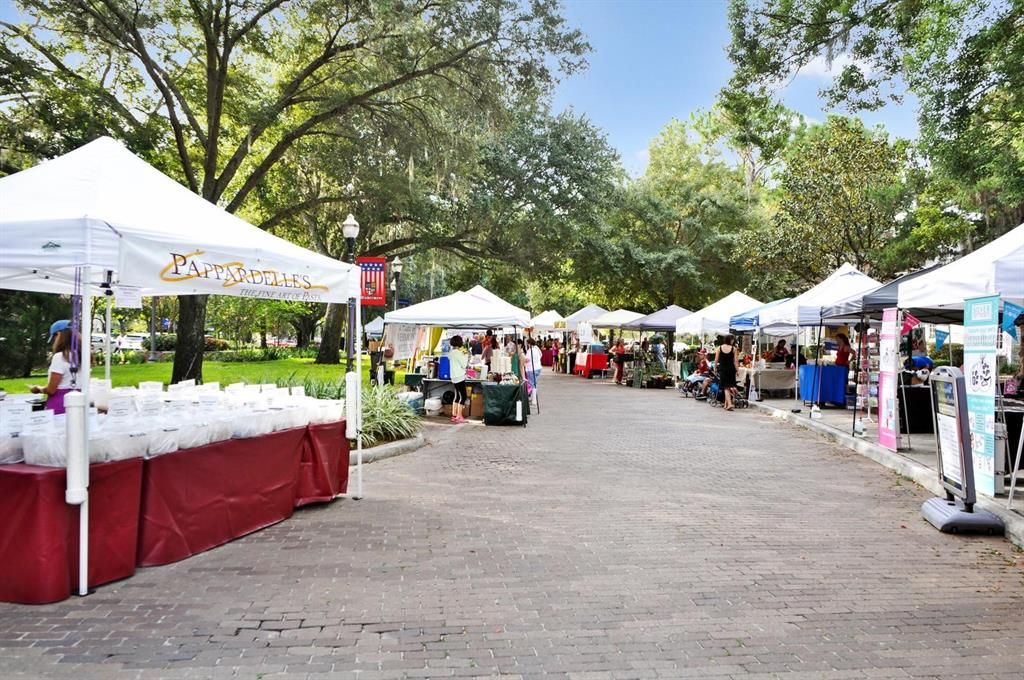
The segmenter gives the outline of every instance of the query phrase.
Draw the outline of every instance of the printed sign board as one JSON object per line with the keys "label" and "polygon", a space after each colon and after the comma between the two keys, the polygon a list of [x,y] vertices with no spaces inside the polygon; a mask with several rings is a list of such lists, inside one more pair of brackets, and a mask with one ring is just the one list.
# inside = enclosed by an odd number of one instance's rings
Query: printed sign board
{"label": "printed sign board", "polygon": [[996,357],[998,330],[999,296],[987,296],[965,300],[964,317],[965,336],[964,351],[964,375],[975,480],[981,493],[991,496],[995,494],[995,400],[997,381],[997,370]]}
{"label": "printed sign board", "polygon": [[879,416],[878,436],[880,445],[892,451],[896,451],[898,447],[898,432],[899,428],[898,413],[897,390],[899,363],[898,343],[899,339],[899,314],[896,308],[884,309],[879,343],[880,365],[878,392],[879,404],[878,408]]}
{"label": "printed sign board", "polygon": [[938,453],[938,470],[940,481],[949,494],[961,497],[965,504],[973,504],[976,499],[971,441],[968,425],[967,400],[964,377],[958,368],[942,367],[931,376],[930,383],[932,394],[936,441]]}

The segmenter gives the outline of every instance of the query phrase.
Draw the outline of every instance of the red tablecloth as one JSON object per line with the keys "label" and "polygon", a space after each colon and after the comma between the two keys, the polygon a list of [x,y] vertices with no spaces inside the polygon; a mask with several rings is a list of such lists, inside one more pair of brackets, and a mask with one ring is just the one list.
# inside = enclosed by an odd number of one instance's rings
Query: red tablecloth
{"label": "red tablecloth", "polygon": [[[608,369],[608,354],[602,354],[588,353],[584,354],[577,354],[577,361],[574,368],[574,372],[588,378],[592,371],[602,371]],[[582,363],[580,360],[581,356],[583,359]]]}
{"label": "red tablecloth", "polygon": [[[16,464],[0,466],[0,575],[0,601],[33,604],[53,602],[65,599],[78,588],[78,507],[65,504],[66,469]],[[143,463],[142,458],[90,465],[89,538],[89,585],[94,586],[131,576],[135,570],[135,563]]]}
{"label": "red tablecloth", "polygon": [[295,501],[295,508],[312,503],[331,501],[336,495],[347,492],[349,465],[349,446],[345,434],[346,421],[308,426],[302,445],[302,457]]}
{"label": "red tablecloth", "polygon": [[227,542],[290,517],[294,509],[303,441],[308,428],[296,428],[249,439],[235,439],[164,455],[146,461],[143,477],[141,515],[139,521],[139,539],[138,562],[139,566],[152,566],[174,562]]}

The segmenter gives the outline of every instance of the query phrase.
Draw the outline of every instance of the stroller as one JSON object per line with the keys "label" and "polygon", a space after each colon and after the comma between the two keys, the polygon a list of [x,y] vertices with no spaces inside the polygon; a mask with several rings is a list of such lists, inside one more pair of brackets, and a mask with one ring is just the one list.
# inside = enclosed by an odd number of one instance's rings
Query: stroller
{"label": "stroller", "polygon": [[[721,388],[721,384],[717,375],[715,375],[710,386],[709,385],[707,400],[709,405],[713,406],[725,406],[725,390]],[[732,398],[733,408],[749,408],[749,402],[745,387],[741,385],[736,387]]]}

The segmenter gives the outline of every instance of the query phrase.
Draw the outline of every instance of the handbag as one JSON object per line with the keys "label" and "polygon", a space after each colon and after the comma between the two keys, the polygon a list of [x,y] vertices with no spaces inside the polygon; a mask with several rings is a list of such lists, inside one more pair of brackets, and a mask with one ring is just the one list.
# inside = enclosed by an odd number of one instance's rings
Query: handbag
{"label": "handbag", "polygon": [[1003,394],[1007,396],[1017,396],[1020,386],[1017,378],[1011,377],[1005,381],[1003,389]]}

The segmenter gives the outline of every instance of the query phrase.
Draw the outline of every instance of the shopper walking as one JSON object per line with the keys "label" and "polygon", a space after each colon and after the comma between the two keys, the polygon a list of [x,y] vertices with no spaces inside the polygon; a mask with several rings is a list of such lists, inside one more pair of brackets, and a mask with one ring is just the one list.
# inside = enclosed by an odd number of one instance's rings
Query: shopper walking
{"label": "shopper walking", "polygon": [[537,390],[539,377],[542,370],[542,354],[535,339],[530,338],[528,342],[528,348],[526,354],[526,376],[531,385],[533,390]]}
{"label": "shopper walking", "polygon": [[738,365],[737,360],[737,354],[733,345],[734,341],[734,336],[730,334],[724,337],[721,345],[717,348],[715,356],[715,364],[719,379],[720,390],[724,390],[725,410],[730,411],[734,410],[733,399],[737,382]]}

